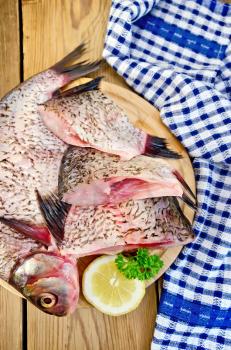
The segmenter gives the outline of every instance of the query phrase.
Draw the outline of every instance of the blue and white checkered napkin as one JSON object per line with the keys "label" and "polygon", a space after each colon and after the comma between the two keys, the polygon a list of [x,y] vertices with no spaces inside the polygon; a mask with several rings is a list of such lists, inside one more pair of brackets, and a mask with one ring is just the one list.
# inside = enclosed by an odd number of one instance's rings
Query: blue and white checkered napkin
{"label": "blue and white checkered napkin", "polygon": [[199,208],[193,227],[197,237],[195,241],[184,248],[181,254],[165,275],[163,291],[152,346],[153,350],[185,349],[190,350],[231,350],[231,185],[231,43],[231,6],[215,0],[145,0],[113,0],[111,9],[105,46],[103,54],[109,64],[140,94],[156,106],[160,110],[162,120],[185,146],[191,156],[196,176]]}

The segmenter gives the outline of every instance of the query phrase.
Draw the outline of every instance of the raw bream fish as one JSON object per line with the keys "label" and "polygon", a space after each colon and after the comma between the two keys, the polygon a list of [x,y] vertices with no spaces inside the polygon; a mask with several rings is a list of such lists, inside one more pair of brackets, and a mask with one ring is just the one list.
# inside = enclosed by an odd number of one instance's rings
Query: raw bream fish
{"label": "raw bream fish", "polygon": [[180,158],[179,154],[167,148],[165,140],[159,137],[147,135],[144,131],[133,126],[125,113],[120,107],[99,90],[100,77],[94,80],[63,92],[57,92],[56,96],[44,103],[38,108],[46,127],[62,140],[71,145],[83,147],[90,147],[112,154],[118,155],[124,160],[128,160],[138,155],[143,154],[153,157]]}
{"label": "raw bream fish", "polygon": [[65,225],[65,233],[63,241],[60,248],[79,257],[87,255],[98,254],[115,254],[122,251],[126,251],[135,249],[139,247],[160,248],[166,248],[171,246],[187,244],[193,240],[194,236],[192,232],[190,224],[181,211],[177,201],[174,197],[164,197],[159,198],[140,200],[131,200],[114,206],[82,207],[73,206],[68,214]]}
{"label": "raw bream fish", "polygon": [[[78,272],[76,268],[76,256],[73,257],[65,247],[69,240],[62,241],[64,232],[64,222],[70,206],[60,202],[60,206],[53,205],[53,209],[46,210],[47,202],[34,190],[38,189],[44,197],[49,192],[57,191],[58,185],[58,175],[63,155],[68,146],[45,127],[38,112],[38,107],[54,96],[58,95],[61,87],[75,79],[98,69],[100,62],[74,64],[70,65],[72,61],[82,56],[84,46],[80,45],[77,49],[49,69],[32,77],[8,93],[0,102],[0,218],[0,277],[10,284],[19,291],[38,308],[45,312],[59,316],[65,315],[75,310],[79,294]],[[78,240],[78,237],[69,224],[65,227],[65,237]],[[75,208],[70,208],[71,221],[78,222],[79,217],[74,214]],[[182,245],[189,239],[181,240]]]}
{"label": "raw bream fish", "polygon": [[166,196],[173,196],[180,197],[193,208],[194,204],[188,196],[187,191],[192,197],[194,195],[177,170],[171,168],[169,164],[165,160],[158,158],[150,158],[141,155],[127,161],[121,161],[119,156],[109,154],[90,148],[85,148],[70,146],[64,154],[60,168],[59,181],[59,193],[64,202],[80,206],[85,206],[109,204],[118,203],[132,199],[141,199]]}
{"label": "raw bream fish", "polygon": [[[78,275],[75,265],[66,255],[61,255],[57,249],[51,252],[44,248],[44,244],[37,243],[42,231],[29,230],[25,233],[33,238],[29,238],[11,227],[4,225],[6,219],[23,220],[38,226],[43,225],[43,218],[40,212],[35,192],[36,188],[44,192],[56,190],[58,183],[58,173],[62,157],[67,145],[59,139],[45,127],[38,112],[38,105],[51,98],[62,86],[75,79],[98,69],[99,62],[71,65],[72,61],[80,57],[84,51],[81,44],[77,49],[49,69],[32,77],[11,91],[4,97],[0,101],[0,216],[4,218],[0,224],[0,277],[15,287],[29,300],[44,311],[57,315],[63,315],[73,311],[77,304],[79,286],[78,281]],[[70,270],[72,278],[68,277]],[[16,273],[16,266],[20,273]],[[44,297],[49,294],[50,298]]]}
{"label": "raw bream fish", "polygon": [[[69,254],[76,258],[89,255],[102,254],[114,254],[123,251],[133,250],[139,247],[160,248],[166,248],[171,246],[187,244],[193,240],[194,236],[190,224],[182,212],[175,197],[168,197],[140,200],[132,200],[111,206],[83,207],[73,206],[68,208],[55,194],[49,196],[43,197],[39,195],[39,201],[48,229],[34,226],[34,225],[21,221],[3,219],[5,224],[23,232],[45,230],[43,231],[52,233],[55,226],[63,227],[63,231],[55,232],[58,236],[56,240],[59,250],[65,255]],[[66,216],[65,226],[63,220]]]}

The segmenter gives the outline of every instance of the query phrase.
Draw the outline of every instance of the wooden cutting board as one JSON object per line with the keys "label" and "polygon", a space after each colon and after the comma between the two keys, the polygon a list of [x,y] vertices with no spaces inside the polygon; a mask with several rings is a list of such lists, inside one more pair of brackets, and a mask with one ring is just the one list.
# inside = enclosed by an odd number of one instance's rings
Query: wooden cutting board
{"label": "wooden cutting board", "polygon": [[[165,138],[167,141],[169,148],[176,151],[182,155],[182,159],[178,160],[168,160],[169,164],[180,172],[194,193],[195,193],[195,181],[194,174],[190,159],[185,149],[175,137],[163,123],[160,118],[160,114],[158,110],[140,96],[130,90],[111,83],[102,81],[100,88],[104,94],[113,99],[127,114],[130,120],[135,126],[144,130],[149,134]],[[183,247],[179,246],[166,249],[159,249],[154,251],[155,254],[159,254],[164,263],[164,266],[155,278],[147,283],[147,287],[158,279],[169,267],[177,257]],[[81,258],[78,262],[78,267],[80,275],[80,282],[81,280],[81,276],[85,268],[95,257],[89,257]],[[184,213],[192,223],[194,212],[183,203],[181,207]],[[7,289],[21,297],[23,296],[13,288],[3,281],[0,281],[0,284]],[[88,307],[89,305],[81,294],[78,307]],[[90,80],[87,78],[78,79],[78,82],[72,85],[78,85]]]}

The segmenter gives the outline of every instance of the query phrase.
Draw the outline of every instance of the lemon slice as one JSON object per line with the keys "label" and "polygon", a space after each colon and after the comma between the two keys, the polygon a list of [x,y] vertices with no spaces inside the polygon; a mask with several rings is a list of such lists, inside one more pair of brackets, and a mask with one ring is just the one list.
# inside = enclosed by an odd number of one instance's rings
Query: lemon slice
{"label": "lemon slice", "polygon": [[124,277],[122,273],[118,269],[115,263],[116,256],[101,256],[93,261],[86,269],[83,274],[82,287],[83,294],[87,301],[100,311],[108,315],[117,316],[128,313],[138,307],[145,294],[145,282],[135,279],[130,280]]}

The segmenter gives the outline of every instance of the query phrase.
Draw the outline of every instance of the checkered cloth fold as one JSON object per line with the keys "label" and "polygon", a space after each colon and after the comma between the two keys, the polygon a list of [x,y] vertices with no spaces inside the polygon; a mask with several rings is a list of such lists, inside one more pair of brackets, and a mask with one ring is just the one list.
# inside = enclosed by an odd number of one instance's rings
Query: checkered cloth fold
{"label": "checkered cloth fold", "polygon": [[169,268],[164,277],[164,286],[157,318],[152,346],[152,350],[175,350],[179,349],[196,350],[231,350],[231,344],[231,176],[231,43],[231,6],[215,0],[156,0],[113,0],[111,10],[103,55],[107,61],[125,80],[132,87],[160,110],[162,120],[171,130],[186,148],[192,159],[197,185],[197,195],[199,207],[193,226],[196,237],[195,241],[185,247],[173,265]]}

